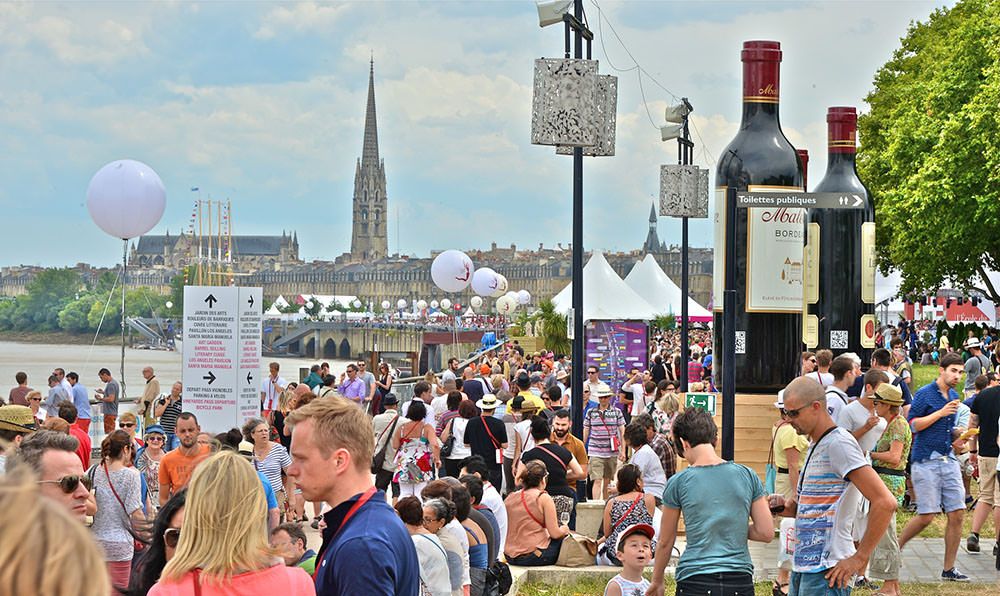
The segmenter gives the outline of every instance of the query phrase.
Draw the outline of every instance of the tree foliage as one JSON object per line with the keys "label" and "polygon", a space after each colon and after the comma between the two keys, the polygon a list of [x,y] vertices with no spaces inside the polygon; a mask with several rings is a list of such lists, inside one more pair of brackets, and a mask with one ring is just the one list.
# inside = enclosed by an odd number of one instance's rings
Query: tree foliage
{"label": "tree foliage", "polygon": [[535,314],[536,320],[542,323],[541,335],[543,339],[544,346],[555,353],[572,354],[572,348],[571,342],[567,336],[567,317],[557,312],[551,299],[544,299],[539,304],[538,310]]}
{"label": "tree foliage", "polygon": [[937,9],[925,22],[913,22],[891,59],[875,74],[874,88],[866,98],[871,110],[859,118],[859,171],[871,191],[876,205],[879,265],[884,271],[895,265],[903,275],[902,295],[920,296],[932,292],[946,282],[965,288],[977,287],[997,303],[1000,297],[984,272],[1000,268],[1000,60],[1000,0],[965,0],[950,8]]}

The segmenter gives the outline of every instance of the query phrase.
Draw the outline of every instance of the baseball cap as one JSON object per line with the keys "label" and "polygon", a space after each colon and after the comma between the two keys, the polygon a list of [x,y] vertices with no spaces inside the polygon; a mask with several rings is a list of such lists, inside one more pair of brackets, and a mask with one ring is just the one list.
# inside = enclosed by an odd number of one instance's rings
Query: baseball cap
{"label": "baseball cap", "polygon": [[492,367],[489,366],[491,365],[486,364],[482,364],[479,369],[480,374],[485,375],[490,374],[492,371]]}
{"label": "baseball cap", "polygon": [[0,407],[0,429],[18,432],[34,432],[36,429],[34,415],[29,407],[20,405],[8,405]]}
{"label": "baseball cap", "polygon": [[167,433],[165,431],[161,425],[157,424],[153,424],[148,426],[144,429],[143,436],[146,436],[153,433],[159,433],[165,437]]}
{"label": "baseball cap", "polygon": [[655,530],[651,525],[644,523],[635,523],[625,528],[620,534],[617,539],[617,550],[622,553],[624,544],[628,536],[637,533],[641,533],[651,540],[655,537]]}

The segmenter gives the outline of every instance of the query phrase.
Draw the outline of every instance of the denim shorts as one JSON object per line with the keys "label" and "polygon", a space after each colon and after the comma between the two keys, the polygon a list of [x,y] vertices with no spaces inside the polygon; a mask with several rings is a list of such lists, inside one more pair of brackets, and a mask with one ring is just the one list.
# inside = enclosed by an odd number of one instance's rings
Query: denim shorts
{"label": "denim shorts", "polygon": [[789,596],[850,596],[852,589],[850,582],[843,588],[829,587],[829,581],[824,575],[830,570],[826,569],[818,572],[792,572],[789,584]]}
{"label": "denim shorts", "polygon": [[958,461],[952,454],[944,457],[912,463],[911,468],[911,479],[916,500],[918,514],[934,514],[965,509],[965,491]]}
{"label": "denim shorts", "polygon": [[732,572],[719,572],[689,576],[677,582],[675,596],[753,596],[754,590],[752,575],[746,573]]}

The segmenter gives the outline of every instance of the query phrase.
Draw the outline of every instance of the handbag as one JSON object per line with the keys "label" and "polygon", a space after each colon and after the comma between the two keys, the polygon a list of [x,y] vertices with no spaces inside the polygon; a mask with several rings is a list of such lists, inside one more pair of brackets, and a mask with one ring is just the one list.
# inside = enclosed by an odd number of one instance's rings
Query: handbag
{"label": "handbag", "polygon": [[495,560],[486,571],[484,592],[484,596],[504,596],[510,591],[512,584],[512,577],[509,566],[503,561]]}
{"label": "handbag", "polygon": [[[387,440],[380,450],[373,456],[371,466],[371,473],[376,474],[383,469],[384,462],[389,441]],[[392,423],[392,424],[382,431],[376,441],[376,445],[383,437],[387,432],[391,435],[394,431],[399,419],[399,415],[397,414]]]}
{"label": "handbag", "polygon": [[439,451],[441,457],[447,457],[451,455],[454,448],[456,438],[454,434],[454,419],[452,419],[449,424],[449,428],[450,430],[448,439],[444,441]]}
{"label": "handbag", "polygon": [[576,534],[571,532],[563,538],[556,564],[557,566],[574,567],[590,566],[594,565],[598,546],[595,540],[587,536]]}
{"label": "handbag", "polygon": [[[766,465],[765,483],[765,493],[770,494],[775,494],[775,486],[777,473],[777,469],[774,463],[774,444],[777,434],[777,430],[772,437],[772,439],[769,450],[768,461]],[[786,423],[782,422],[778,427],[779,428]]]}

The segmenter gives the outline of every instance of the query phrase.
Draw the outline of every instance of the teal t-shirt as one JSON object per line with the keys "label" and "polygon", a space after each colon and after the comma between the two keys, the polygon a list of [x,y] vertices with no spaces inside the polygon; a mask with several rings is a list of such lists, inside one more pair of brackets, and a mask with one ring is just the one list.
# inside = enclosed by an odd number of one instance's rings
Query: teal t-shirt
{"label": "teal t-shirt", "polygon": [[726,572],[753,573],[753,565],[748,548],[748,528],[751,504],[766,494],[763,484],[755,472],[745,466],[731,462],[725,462],[717,465],[690,467],[669,478],[663,494],[663,505],[683,512],[687,540],[685,549],[676,568],[676,579],[681,580],[701,574]]}

